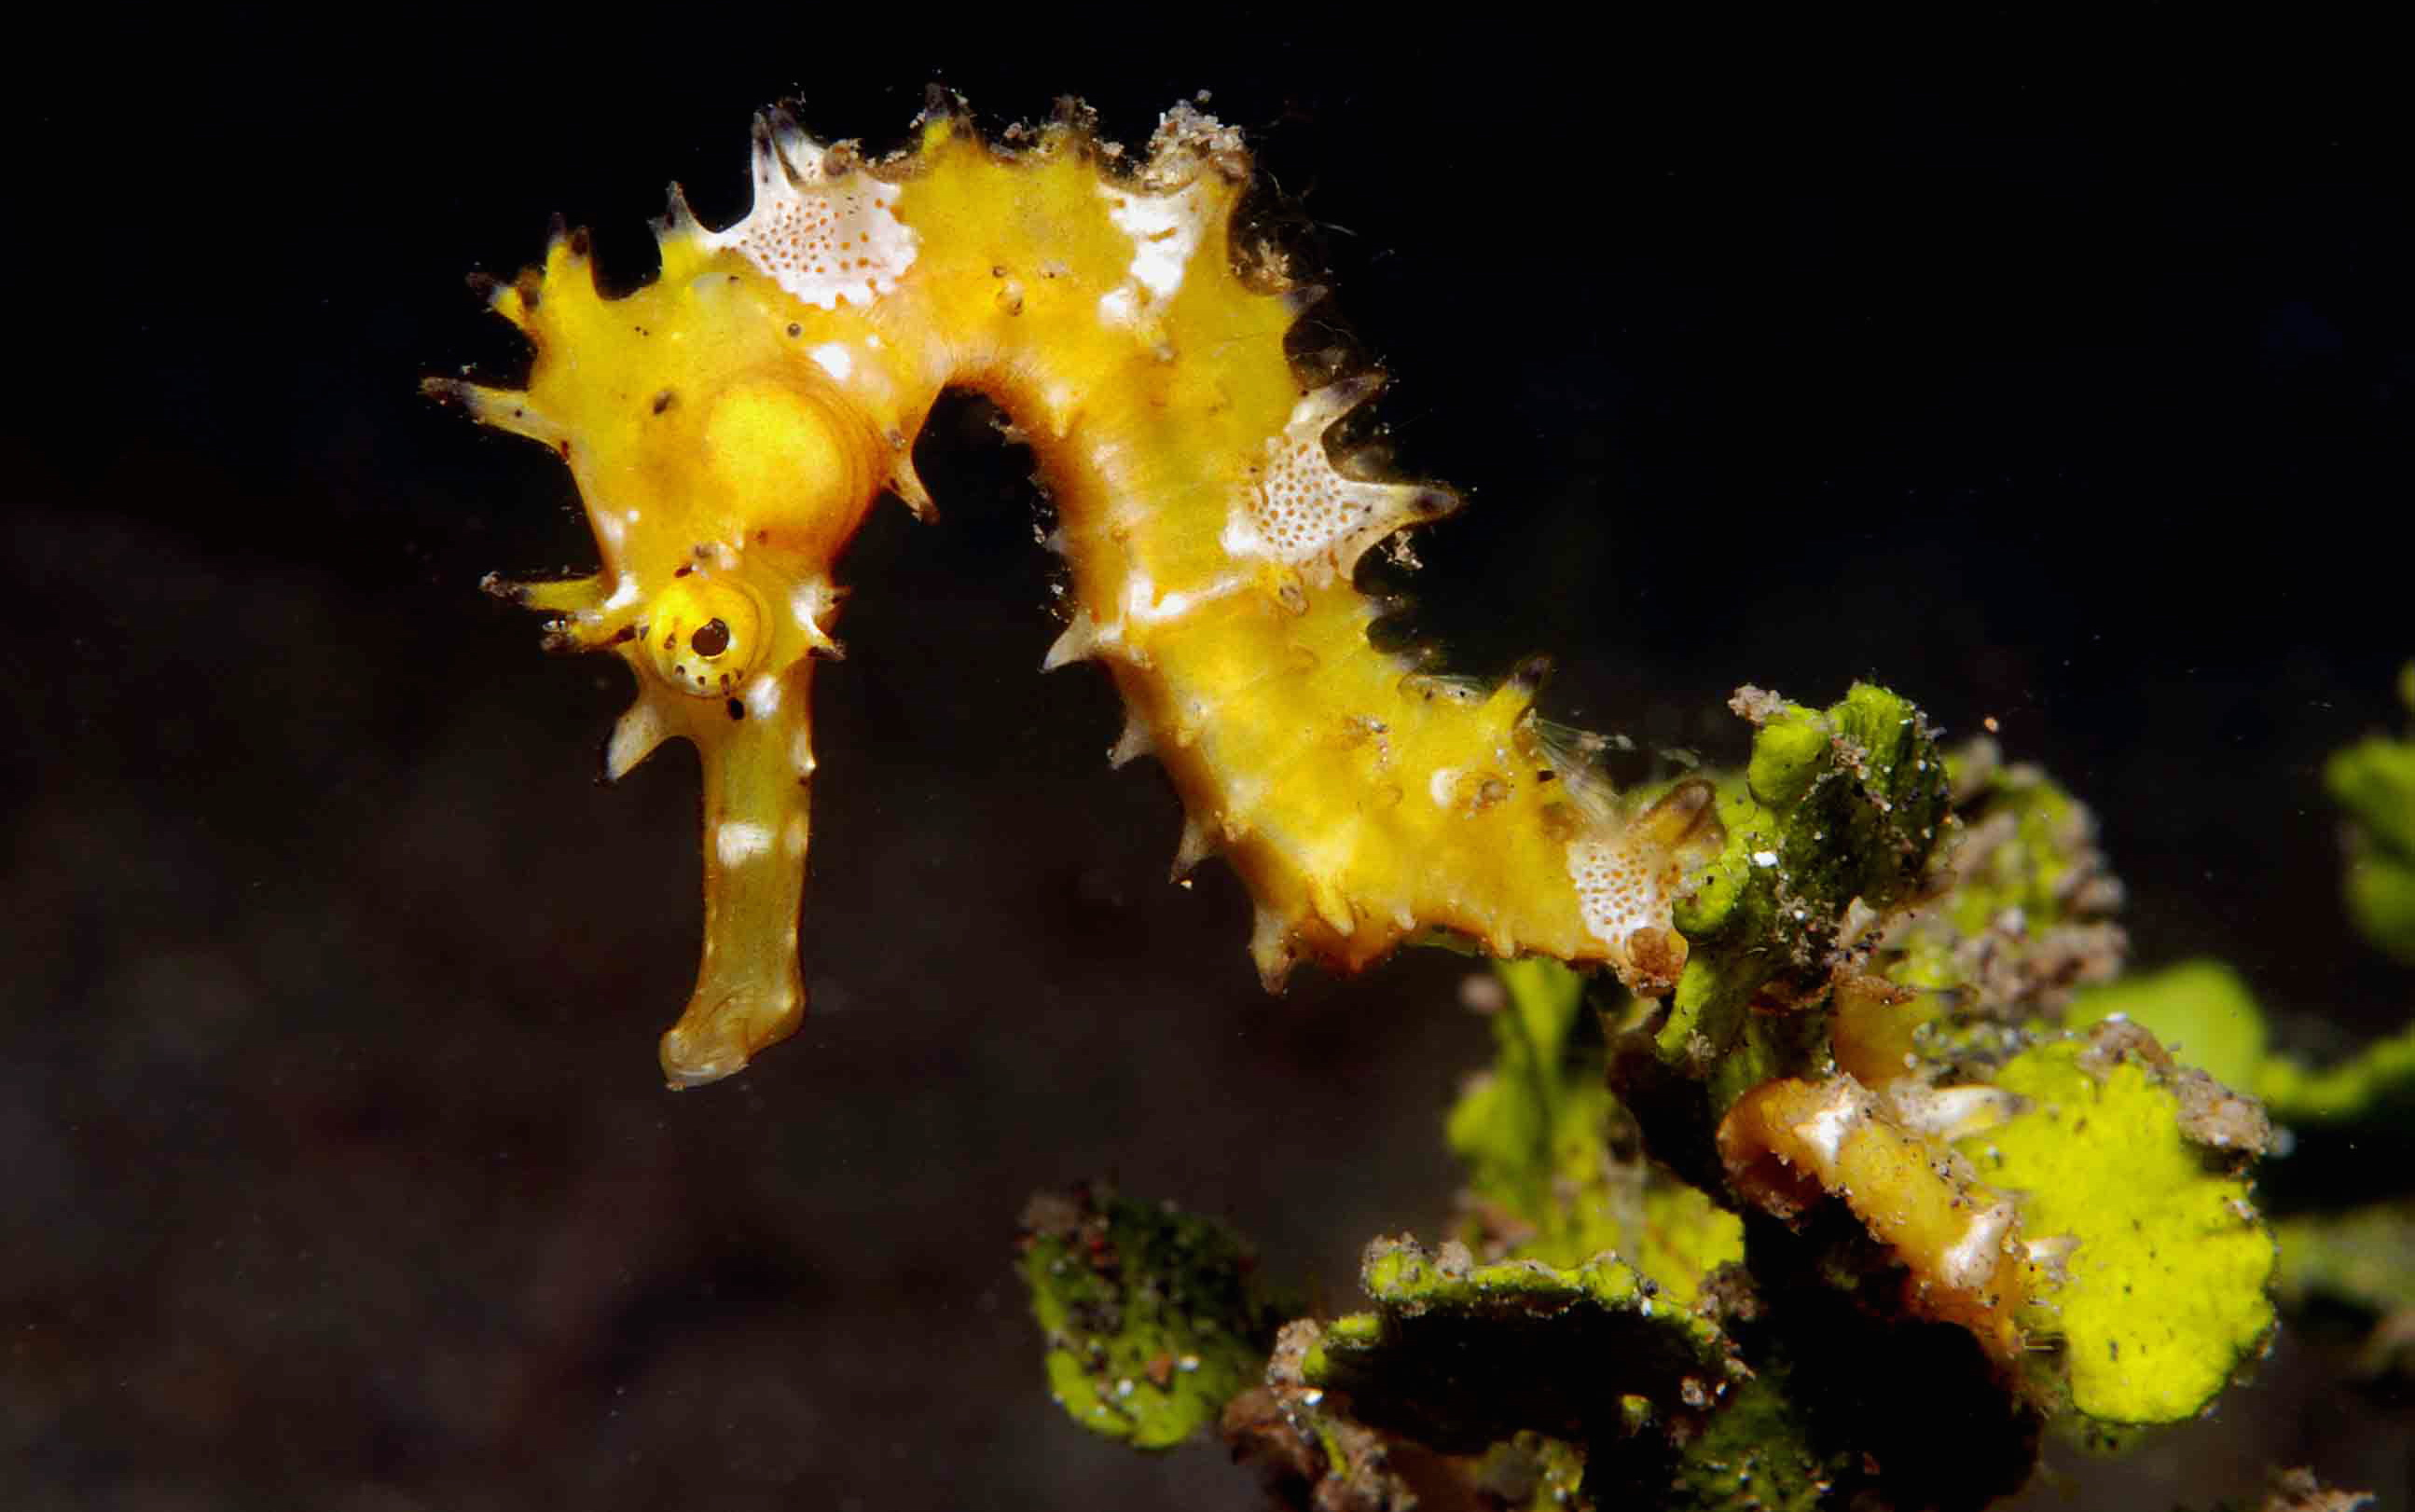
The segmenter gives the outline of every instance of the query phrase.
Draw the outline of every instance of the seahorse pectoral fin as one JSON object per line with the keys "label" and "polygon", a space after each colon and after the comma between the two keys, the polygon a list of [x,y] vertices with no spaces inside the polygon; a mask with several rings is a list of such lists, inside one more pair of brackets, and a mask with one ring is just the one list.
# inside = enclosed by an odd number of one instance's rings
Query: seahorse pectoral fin
{"label": "seahorse pectoral fin", "polygon": [[758,1052],[791,1034],[802,1021],[805,1001],[798,957],[798,921],[806,864],[811,756],[809,698],[812,662],[803,659],[781,673],[769,674],[742,698],[732,698],[727,724],[717,707],[693,731],[704,773],[704,947],[698,980],[688,1007],[660,1041],[660,1063],[672,1088],[700,1085],[738,1072]]}

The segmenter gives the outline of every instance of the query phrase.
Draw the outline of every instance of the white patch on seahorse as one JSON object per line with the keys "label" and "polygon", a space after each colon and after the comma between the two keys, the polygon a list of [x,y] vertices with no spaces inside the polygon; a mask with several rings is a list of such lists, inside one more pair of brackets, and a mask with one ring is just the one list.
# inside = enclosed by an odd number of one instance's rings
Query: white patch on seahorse
{"label": "white patch on seahorse", "polygon": [[757,718],[768,719],[777,712],[782,700],[782,690],[779,679],[775,674],[766,673],[758,676],[748,684],[745,695],[745,703],[750,712]]}
{"label": "white patch on seahorse", "polygon": [[1256,831],[1258,816],[1264,812],[1268,786],[1263,778],[1234,776],[1226,780],[1222,795],[1222,809],[1220,822],[1224,837],[1228,841],[1238,841]]}
{"label": "white patch on seahorse", "polygon": [[1072,384],[1061,382],[1050,382],[1044,387],[1042,397],[1052,421],[1052,431],[1060,438],[1065,434],[1072,416],[1080,408],[1080,394]]}
{"label": "white patch on seahorse", "polygon": [[2018,1252],[2026,1263],[2042,1270],[2058,1285],[2067,1280],[2067,1263],[2078,1248],[2078,1236],[2066,1234],[2046,1236],[2021,1241]]}
{"label": "white patch on seahorse", "polygon": [[1628,939],[1640,928],[1670,926],[1671,900],[1657,869],[1618,835],[1582,837],[1568,844],[1568,869],[1578,894],[1581,915],[1587,931],[1625,958]]}
{"label": "white patch on seahorse", "polygon": [[785,112],[774,112],[755,125],[754,204],[746,217],[722,231],[698,231],[702,245],[712,249],[733,248],[800,301],[831,310],[843,301],[865,306],[892,289],[917,257],[917,236],[891,210],[901,190],[857,167],[834,177],[825,171],[826,149],[804,134]]}
{"label": "white patch on seahorse", "polygon": [[1099,435],[1088,448],[1088,462],[1104,483],[1109,492],[1108,514],[1114,524],[1128,526],[1150,518],[1151,503],[1146,497],[1136,495],[1130,487],[1132,447],[1112,433]]}
{"label": "white patch on seahorse", "polygon": [[1130,325],[1162,312],[1179,290],[1191,262],[1205,236],[1211,209],[1204,184],[1194,182],[1172,192],[1151,194],[1103,182],[1098,190],[1108,202],[1110,221],[1132,239],[1134,248],[1126,283],[1101,297],[1101,318],[1112,324]]}
{"label": "white patch on seahorse", "polygon": [[2016,1222],[2017,1209],[2011,1201],[2002,1201],[1972,1215],[1960,1240],[1943,1253],[1939,1267],[1941,1279],[1959,1291],[1976,1291],[1993,1275],[2003,1251],[2003,1243]]}
{"label": "white patch on seahorse", "polygon": [[743,821],[727,821],[716,827],[714,838],[716,855],[723,867],[735,866],[770,850],[773,836],[765,825]]}
{"label": "white patch on seahorse", "polygon": [[815,346],[807,354],[834,380],[844,382],[850,377],[853,369],[853,357],[845,345],[837,342],[830,342]]}
{"label": "white patch on seahorse", "polygon": [[1791,1130],[1832,1172],[1840,1157],[1843,1141],[1865,1122],[1869,1114],[1868,1095],[1849,1082],[1840,1079],[1828,1086],[1828,1101],[1815,1114]]}
{"label": "white patch on seahorse", "polygon": [[1224,597],[1243,587],[1246,580],[1237,575],[1218,579],[1200,589],[1178,593],[1160,591],[1147,574],[1134,570],[1127,578],[1121,602],[1124,621],[1152,625],[1180,619],[1201,605]]}
{"label": "white patch on seahorse", "polygon": [[818,578],[809,578],[797,586],[791,593],[790,609],[795,620],[810,639],[822,638],[824,619],[836,603],[838,596],[828,582]]}
{"label": "white patch on seahorse", "polygon": [[2002,1125],[2020,1107],[2018,1097],[1995,1086],[1973,1084],[1934,1089],[1907,1080],[1885,1088],[1885,1095],[1898,1122],[1912,1131],[1950,1143]]}
{"label": "white patch on seahorse", "polygon": [[1318,586],[1349,574],[1363,552],[1402,528],[1448,514],[1456,502],[1447,489],[1413,485],[1365,482],[1347,477],[1335,467],[1325,445],[1325,432],[1335,420],[1361,403],[1380,386],[1380,376],[1366,375],[1315,390],[1298,399],[1283,430],[1267,442],[1264,457],[1232,505],[1220,540],[1228,555],[1283,562]]}
{"label": "white patch on seahorse", "polygon": [[1453,805],[1461,769],[1454,767],[1439,767],[1429,776],[1429,794],[1436,807],[1448,809]]}

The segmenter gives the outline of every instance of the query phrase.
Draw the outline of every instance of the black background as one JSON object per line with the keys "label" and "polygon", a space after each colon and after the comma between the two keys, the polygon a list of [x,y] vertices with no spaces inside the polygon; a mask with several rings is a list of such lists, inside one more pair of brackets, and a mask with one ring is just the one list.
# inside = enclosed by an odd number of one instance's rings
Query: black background
{"label": "black background", "polygon": [[[999,126],[1078,93],[1131,142],[1201,88],[1319,233],[1342,316],[1398,379],[1383,406],[1406,465],[1468,488],[1475,507],[1420,538],[1419,624],[1478,673],[1550,648],[1554,714],[1726,760],[1744,744],[1724,696],[1746,680],[1821,701],[1875,674],[1963,733],[1987,717],[2097,807],[2144,965],[2219,951],[2317,1053],[2399,1021],[2408,989],[2338,918],[2335,823],[2317,783],[2324,753],[2394,718],[2389,683],[2408,654],[2414,245],[2401,82],[2373,36],[2223,37],[2157,12],[2122,38],[1991,11],[1942,32],[1772,35],[1732,14],[1692,30],[1392,15],[1309,37],[1290,12],[1188,10],[1086,19],[1001,6],[976,15],[433,15],[312,30],[265,11],[199,22],[117,12],[13,61],[1,682],[11,724],[0,1111],[0,1478],[18,1507],[1240,1507],[1251,1491],[1211,1449],[1146,1460],[1078,1431],[1047,1402],[1007,1247],[1025,1191],[1096,1173],[1231,1219],[1342,1309],[1363,1239],[1448,1220],[1440,1113],[1488,1041],[1436,951],[1267,999],[1246,961],[1247,902],[1223,870],[1164,885],[1179,815],[1153,770],[1105,771],[1118,713],[1102,678],[1035,673],[1054,629],[1022,458],[968,406],[941,412],[919,455],[945,524],[879,511],[846,564],[849,660],[820,677],[815,867],[802,931],[816,1012],[797,1039],[729,1085],[664,1093],[652,1041],[684,999],[697,947],[695,769],[680,751],[605,791],[590,780],[625,675],[538,654],[534,621],[478,596],[480,575],[592,564],[568,480],[551,457],[420,401],[420,374],[517,375],[518,343],[460,285],[535,258],[549,211],[592,226],[608,270],[641,277],[668,179],[716,223],[744,209],[748,114],[792,94],[817,134],[895,145],[936,79]],[[2220,1414],[2110,1469],[2058,1453],[2082,1506],[2160,1505],[2250,1491],[2267,1460],[2302,1461],[2405,1503],[2408,1422],[2336,1387],[2339,1352],[2294,1340]]]}

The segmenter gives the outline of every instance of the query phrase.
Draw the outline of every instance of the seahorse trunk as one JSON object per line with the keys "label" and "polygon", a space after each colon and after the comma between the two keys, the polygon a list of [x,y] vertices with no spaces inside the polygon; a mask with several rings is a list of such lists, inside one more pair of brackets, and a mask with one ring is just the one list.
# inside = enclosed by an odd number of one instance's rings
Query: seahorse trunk
{"label": "seahorse trunk", "polygon": [[[1526,720],[1533,686],[1511,681],[1489,696],[1421,674],[1411,658],[1375,651],[1368,638],[1379,607],[1335,572],[1318,583],[1297,572],[1266,572],[1222,552],[1225,510],[1166,508],[1146,535],[1115,526],[1118,498],[1223,502],[1246,495],[1267,462],[1264,434],[1214,449],[1144,368],[1096,392],[1047,467],[1079,608],[1047,665],[1094,658],[1108,666],[1130,713],[1117,756],[1154,754],[1169,771],[1186,809],[1176,870],[1221,851],[1247,881],[1259,912],[1252,953],[1270,987],[1303,955],[1355,970],[1424,930],[1451,930],[1505,957],[1533,951],[1572,961],[1610,961],[1616,942],[1586,930],[1568,848],[1609,818],[1606,793],[1585,813],[1583,778],[1564,776]],[[1030,397],[1008,390],[999,397],[1018,414]],[[1137,457],[1161,459],[1135,477]]]}
{"label": "seahorse trunk", "polygon": [[1188,816],[1177,870],[1221,849],[1249,885],[1259,912],[1251,950],[1269,987],[1302,955],[1356,969],[1425,931],[1460,935],[1504,957],[1527,952],[1613,965],[1646,991],[1665,986],[1684,957],[1666,913],[1679,873],[1715,829],[1705,789],[1688,788],[1650,825],[1630,825],[1605,786],[1545,752],[1527,715],[1538,679],[1510,681],[1488,696],[1431,677],[1368,640],[1380,607],[1352,586],[1358,558],[1396,532],[1458,507],[1449,489],[1357,476],[1328,453],[1326,430],[1380,387],[1375,373],[1302,392],[1283,336],[1312,293],[1254,286],[1231,238],[1247,164],[1230,132],[1178,112],[1135,180],[1109,180],[1066,145],[1009,164],[952,130],[927,136],[897,205],[901,219],[932,229],[889,305],[910,310],[922,290],[952,337],[950,382],[991,392],[1033,442],[1056,502],[1076,608],[1046,666],[1095,658],[1109,666],[1130,714],[1117,757],[1153,752],[1172,773]]}

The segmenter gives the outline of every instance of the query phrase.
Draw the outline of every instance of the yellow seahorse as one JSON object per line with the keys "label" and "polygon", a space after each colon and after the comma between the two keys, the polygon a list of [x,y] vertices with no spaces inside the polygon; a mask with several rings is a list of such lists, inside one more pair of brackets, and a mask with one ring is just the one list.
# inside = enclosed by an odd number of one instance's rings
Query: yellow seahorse
{"label": "yellow seahorse", "polygon": [[1536,669],[1478,693],[1369,643],[1380,606],[1353,586],[1353,569],[1372,546],[1458,506],[1446,487],[1388,479],[1328,444],[1328,429],[1381,386],[1379,372],[1304,382],[1285,352],[1285,331],[1319,294],[1235,225],[1252,166],[1238,132],[1186,106],[1165,114],[1143,161],[1130,165],[1072,111],[1012,152],[991,146],[946,104],[924,113],[910,149],[878,163],[808,139],[784,110],[757,121],[752,212],[720,232],[698,225],[673,189],[655,281],[616,299],[597,291],[582,234],[555,233],[543,265],[488,294],[536,349],[525,391],[428,381],[484,422],[553,446],[573,470],[603,557],[597,575],[497,588],[552,616],[551,645],[613,651],[636,669],[639,696],[610,736],[605,770],[616,778],[672,736],[696,743],[705,771],[705,943],[697,990],[660,1049],[672,1085],[718,1080],[795,1028],[805,1006],[796,953],[813,771],[809,699],[814,659],[837,656],[835,561],[883,490],[932,518],[910,448],[935,399],[952,387],[991,396],[1031,441],[1056,501],[1073,609],[1044,666],[1096,659],[1112,674],[1129,712],[1113,761],[1154,753],[1169,771],[1187,812],[1176,872],[1220,851],[1246,882],[1258,911],[1251,950],[1270,988],[1302,957],[1356,969],[1410,938],[1443,931],[1503,957],[1530,953],[1609,966],[1637,993],[1666,993],[1687,958],[1670,909],[1688,870],[1721,844],[1707,783],[1683,782],[1648,803],[1619,794],[1532,719]]}

